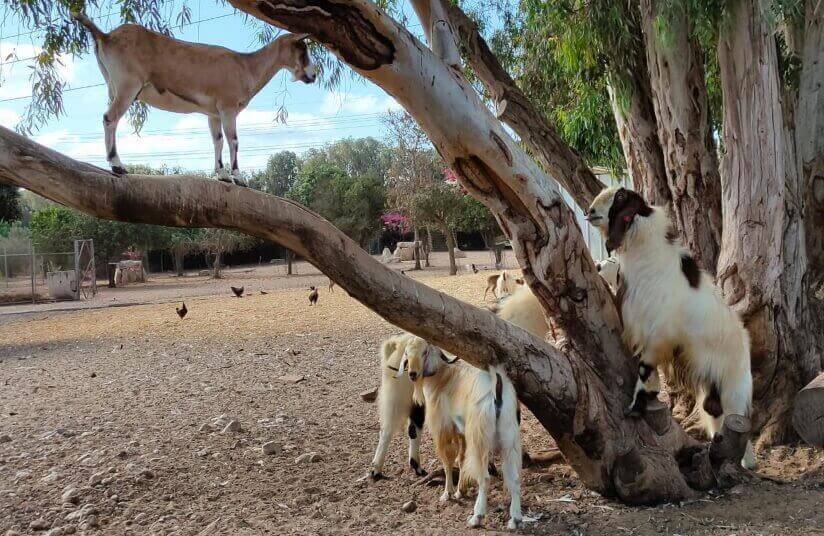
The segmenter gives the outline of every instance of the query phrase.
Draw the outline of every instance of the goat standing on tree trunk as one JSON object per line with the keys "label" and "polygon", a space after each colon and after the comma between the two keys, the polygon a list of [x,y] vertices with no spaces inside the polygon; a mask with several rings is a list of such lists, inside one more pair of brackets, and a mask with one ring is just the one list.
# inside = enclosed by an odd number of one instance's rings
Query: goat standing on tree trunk
{"label": "goat standing on tree trunk", "polygon": [[[134,101],[138,100],[156,108],[179,113],[201,113],[207,115],[215,153],[215,173],[221,180],[246,186],[240,175],[237,157],[238,141],[236,122],[238,115],[279,70],[286,67],[296,79],[311,84],[317,77],[309,56],[304,34],[285,34],[254,53],[238,53],[222,47],[185,42],[133,24],[123,24],[109,33],[102,32],[85,14],[76,13],[72,16],[92,34],[98,63],[109,90],[110,104],[103,117],[107,160],[115,174],[127,173],[117,153],[115,140],[117,124]],[[224,168],[222,159],[223,135],[228,140],[231,160],[231,179]]]}

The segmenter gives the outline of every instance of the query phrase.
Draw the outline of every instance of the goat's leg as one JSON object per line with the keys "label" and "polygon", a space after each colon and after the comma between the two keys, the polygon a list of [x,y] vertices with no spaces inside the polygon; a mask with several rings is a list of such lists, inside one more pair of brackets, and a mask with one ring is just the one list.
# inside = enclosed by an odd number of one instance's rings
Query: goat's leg
{"label": "goat's leg", "polygon": [[118,175],[126,174],[126,170],[118,155],[116,147],[116,133],[118,122],[126,112],[135,99],[140,90],[140,84],[136,83],[120,87],[113,93],[116,93],[103,117],[104,133],[106,156],[113,172]]}
{"label": "goat's leg", "polygon": [[455,455],[455,449],[452,443],[452,438],[447,435],[435,436],[435,441],[437,454],[442,463],[445,480],[445,488],[440,498],[441,502],[449,501],[455,490],[455,486],[453,478],[453,470]]}
{"label": "goat's leg", "polygon": [[479,527],[483,525],[487,512],[487,496],[490,477],[487,473],[480,481],[478,484],[478,491],[473,511],[473,515],[468,518],[467,523],[469,527]]}
{"label": "goat's leg", "polygon": [[425,417],[425,406],[413,402],[410,412],[408,425],[409,447],[409,465],[417,476],[426,476],[427,472],[420,466],[420,445]]}
{"label": "goat's leg", "polygon": [[507,526],[510,529],[516,529],[521,527],[523,520],[521,508],[520,477],[522,465],[522,450],[519,430],[513,437],[505,439],[502,451],[502,465],[503,479],[506,487],[510,495],[510,501],[509,520]]}
{"label": "goat's leg", "polygon": [[640,355],[638,370],[638,374],[632,402],[626,411],[627,415],[635,417],[643,415],[646,410],[647,402],[656,398],[660,391],[660,379],[655,360],[653,359],[651,354],[645,352]]}
{"label": "goat's leg", "polygon": [[214,146],[214,165],[215,173],[219,180],[229,182],[228,176],[222,162],[223,140],[223,134],[221,128],[221,122],[219,117],[208,115],[208,121],[211,138]]}
{"label": "goat's leg", "polygon": [[381,423],[378,445],[372,462],[372,468],[369,476],[374,480],[380,480],[383,476],[382,470],[386,457],[388,448],[395,428],[393,423]]}
{"label": "goat's leg", "polygon": [[229,146],[230,154],[231,170],[232,180],[236,185],[246,186],[245,182],[240,175],[238,161],[238,137],[237,133],[236,122],[238,110],[222,110],[220,113],[220,119],[227,142]]}

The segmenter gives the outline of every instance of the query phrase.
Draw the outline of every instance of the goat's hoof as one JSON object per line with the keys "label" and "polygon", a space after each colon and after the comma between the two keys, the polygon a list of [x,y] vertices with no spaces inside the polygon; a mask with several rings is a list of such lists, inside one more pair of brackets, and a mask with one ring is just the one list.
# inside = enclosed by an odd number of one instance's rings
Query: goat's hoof
{"label": "goat's hoof", "polygon": [[510,530],[516,530],[522,528],[523,524],[523,520],[520,518],[516,519],[514,518],[510,518],[507,524],[507,528]]}
{"label": "goat's hoof", "polygon": [[413,468],[413,471],[417,477],[424,477],[428,475],[427,471],[422,468],[418,467],[419,468]]}
{"label": "goat's hoof", "polygon": [[373,481],[378,481],[386,478],[383,474],[383,473],[378,471],[372,470],[371,472],[370,470],[369,478]]}
{"label": "goat's hoof", "polygon": [[485,516],[481,515],[471,515],[467,520],[467,525],[472,528],[477,528],[483,526]]}
{"label": "goat's hoof", "polygon": [[452,496],[453,499],[456,500],[461,500],[463,497],[462,491],[458,490]]}
{"label": "goat's hoof", "polygon": [[218,175],[217,178],[220,182],[223,182],[231,184],[233,183],[232,179],[230,177],[223,175]]}
{"label": "goat's hoof", "polygon": [[440,502],[446,502],[450,500],[450,494],[448,491],[444,491],[440,497]]}
{"label": "goat's hoof", "polygon": [[111,168],[113,173],[118,176],[127,174],[127,170],[123,167],[119,166],[114,166],[114,164]]}

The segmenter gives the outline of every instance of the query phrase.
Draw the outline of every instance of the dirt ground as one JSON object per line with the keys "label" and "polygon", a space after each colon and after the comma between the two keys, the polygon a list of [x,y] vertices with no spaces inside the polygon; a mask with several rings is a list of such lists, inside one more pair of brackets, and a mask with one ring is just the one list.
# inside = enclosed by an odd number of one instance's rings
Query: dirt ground
{"label": "dirt ground", "polygon": [[[189,278],[117,290],[117,302],[138,304],[59,312],[44,304],[31,310],[0,310],[0,534],[188,534],[464,534],[473,499],[444,504],[437,501],[441,490],[421,484],[405,466],[406,447],[402,437],[395,438],[386,469],[391,479],[374,483],[364,480],[378,438],[377,407],[359,399],[359,393],[379,383],[377,347],[383,338],[398,331],[339,290],[328,292],[323,275],[306,273],[292,278],[237,270],[218,282]],[[523,532],[538,534],[824,534],[824,454],[803,447],[759,452],[760,472],[777,480],[757,480],[719,495],[711,493],[684,504],[631,509],[585,490],[569,467],[562,464],[524,470],[523,509],[532,520]],[[440,258],[437,270],[407,274],[479,306],[488,272],[446,277]],[[500,481],[493,480],[487,531],[503,532],[508,502]],[[524,444],[531,452],[553,448],[552,440],[529,416],[525,423]],[[222,416],[239,421],[241,430],[222,432],[221,427],[204,428]],[[426,435],[422,457],[424,468],[435,468],[434,455]],[[309,308],[307,285],[321,285],[319,306]],[[175,303],[184,297],[190,314],[182,321],[175,313]],[[229,285],[247,287],[242,299],[231,297]],[[262,444],[273,441],[276,454],[263,454]],[[314,462],[296,462],[298,456],[315,452]],[[401,506],[414,499],[417,511],[404,513]]]}

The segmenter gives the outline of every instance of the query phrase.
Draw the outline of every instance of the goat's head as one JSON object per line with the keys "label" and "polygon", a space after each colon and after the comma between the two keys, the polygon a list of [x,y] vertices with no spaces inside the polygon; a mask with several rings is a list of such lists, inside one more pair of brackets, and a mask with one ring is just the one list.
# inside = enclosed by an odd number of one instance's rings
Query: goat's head
{"label": "goat's head", "polygon": [[316,79],[316,68],[311,59],[306,41],[308,34],[287,34],[281,38],[287,46],[284,48],[284,59],[285,67],[292,73],[294,81],[301,81],[305,83],[313,83]]}
{"label": "goat's head", "polygon": [[606,248],[609,253],[616,250],[623,244],[626,234],[630,231],[637,216],[646,217],[652,214],[652,209],[640,194],[622,187],[612,187],[604,190],[596,197],[586,215],[586,219],[593,225],[597,227],[606,238]]}
{"label": "goat's head", "polygon": [[442,364],[448,363],[440,349],[419,337],[412,337],[407,344],[399,368],[397,376],[401,377],[405,371],[413,382],[425,377],[429,377],[435,375]]}

